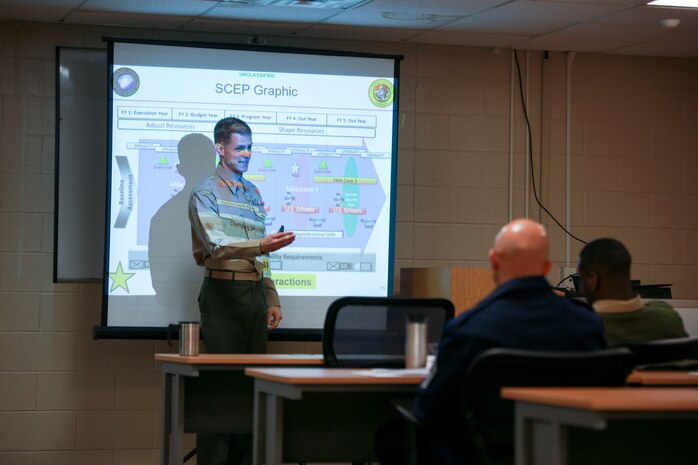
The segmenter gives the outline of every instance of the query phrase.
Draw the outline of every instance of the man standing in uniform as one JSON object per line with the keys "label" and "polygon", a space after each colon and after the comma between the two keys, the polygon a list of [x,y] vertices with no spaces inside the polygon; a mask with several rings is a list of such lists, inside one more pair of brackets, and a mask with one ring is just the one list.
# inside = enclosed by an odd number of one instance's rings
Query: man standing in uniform
{"label": "man standing in uniform", "polygon": [[[265,353],[267,349],[267,331],[278,326],[282,318],[279,298],[268,268],[268,253],[289,245],[295,240],[294,232],[278,232],[266,235],[264,203],[256,186],[242,176],[248,169],[252,146],[252,131],[244,121],[230,117],[219,120],[214,129],[214,143],[220,161],[214,172],[195,187],[189,200],[189,217],[191,225],[192,249],[197,265],[204,267],[204,279],[199,296],[202,334],[205,347],[208,353]],[[201,434],[197,438],[197,462],[201,465],[221,465],[229,463],[250,463],[251,441],[249,437]]]}

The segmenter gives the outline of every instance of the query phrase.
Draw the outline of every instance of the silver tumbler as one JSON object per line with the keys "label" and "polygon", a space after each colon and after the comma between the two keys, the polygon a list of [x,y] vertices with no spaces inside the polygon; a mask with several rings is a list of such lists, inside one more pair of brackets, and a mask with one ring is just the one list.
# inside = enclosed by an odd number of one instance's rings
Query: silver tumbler
{"label": "silver tumbler", "polygon": [[200,326],[199,322],[179,322],[180,329],[179,346],[179,355],[184,356],[199,356]]}
{"label": "silver tumbler", "polygon": [[406,326],[405,353],[405,367],[408,369],[426,367],[427,355],[427,318],[423,315],[408,315]]}

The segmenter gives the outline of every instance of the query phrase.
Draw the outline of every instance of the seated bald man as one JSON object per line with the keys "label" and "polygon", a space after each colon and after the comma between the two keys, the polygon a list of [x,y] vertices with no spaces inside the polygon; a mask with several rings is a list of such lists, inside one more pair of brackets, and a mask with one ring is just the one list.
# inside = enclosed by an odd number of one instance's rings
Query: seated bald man
{"label": "seated bald man", "polygon": [[437,358],[431,373],[419,388],[415,413],[429,434],[425,441],[427,458],[422,457],[422,463],[455,464],[469,463],[462,438],[464,433],[458,414],[458,387],[460,379],[474,359],[485,350],[493,348],[506,348],[536,350],[575,351],[598,350],[606,347],[602,320],[590,307],[581,302],[561,297],[553,293],[545,277],[551,266],[549,258],[549,238],[543,225],[527,219],[518,219],[504,226],[496,236],[488,256],[497,288],[481,302],[448,323],[440,341]]}

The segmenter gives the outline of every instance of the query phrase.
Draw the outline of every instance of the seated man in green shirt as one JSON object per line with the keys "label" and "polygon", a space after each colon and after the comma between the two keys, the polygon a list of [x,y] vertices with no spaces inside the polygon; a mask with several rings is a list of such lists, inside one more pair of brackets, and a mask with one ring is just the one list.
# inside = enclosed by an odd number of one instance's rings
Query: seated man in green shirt
{"label": "seated man in green shirt", "polygon": [[643,303],[640,297],[634,294],[630,278],[631,258],[630,253],[620,241],[608,238],[601,238],[588,243],[580,253],[578,268],[584,294],[588,302],[601,317],[604,323],[606,340],[609,346],[644,342],[661,339],[688,337],[680,316],[671,306],[662,301],[651,301]]}

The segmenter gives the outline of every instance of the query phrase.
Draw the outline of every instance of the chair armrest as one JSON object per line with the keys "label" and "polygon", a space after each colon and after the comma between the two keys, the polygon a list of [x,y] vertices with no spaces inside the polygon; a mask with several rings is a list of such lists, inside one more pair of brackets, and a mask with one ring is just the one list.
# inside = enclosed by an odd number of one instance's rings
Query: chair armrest
{"label": "chair armrest", "polygon": [[392,402],[400,417],[410,425],[416,427],[420,426],[420,421],[416,417],[413,410],[413,402],[408,400],[400,399],[393,399]]}

